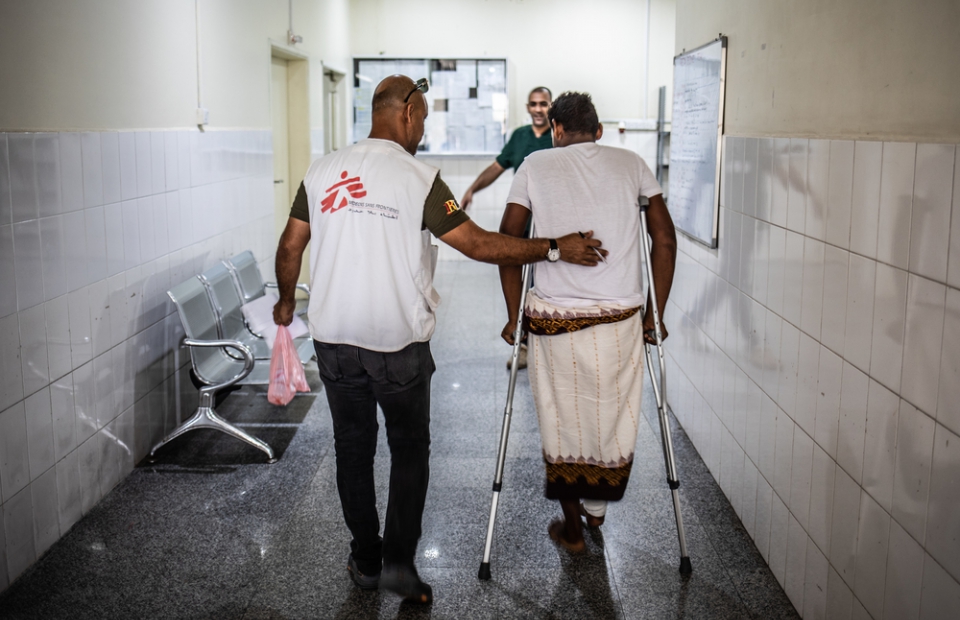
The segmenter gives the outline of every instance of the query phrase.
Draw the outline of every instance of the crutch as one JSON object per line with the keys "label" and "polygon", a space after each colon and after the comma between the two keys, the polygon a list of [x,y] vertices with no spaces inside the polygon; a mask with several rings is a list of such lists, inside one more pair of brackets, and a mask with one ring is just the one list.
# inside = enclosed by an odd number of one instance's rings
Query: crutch
{"label": "crutch", "polygon": [[648,203],[640,206],[641,244],[644,255],[650,302],[654,320],[654,330],[660,370],[659,384],[653,369],[653,362],[650,345],[644,337],[644,347],[647,367],[649,371],[657,405],[668,483],[671,490],[679,541],[681,556],[679,571],[684,575],[692,574],[692,566],[687,550],[678,492],[680,484],[676,471],[676,465],[666,408],[666,386],[665,363],[662,344],[663,340],[651,258],[650,243],[648,232],[647,214],[649,207]]}
{"label": "crutch", "polygon": [[[522,275],[522,289],[516,326],[514,332],[514,342],[510,368],[510,372],[506,404],[504,410],[493,489],[493,494],[482,562],[479,569],[478,578],[482,580],[487,580],[491,579],[490,560],[494,529],[499,497],[502,486],[502,482],[509,431],[512,415],[512,407],[518,371],[518,361],[523,331],[523,314],[531,270],[533,265],[529,263],[523,266]],[[533,238],[534,234],[532,227],[529,237]]]}

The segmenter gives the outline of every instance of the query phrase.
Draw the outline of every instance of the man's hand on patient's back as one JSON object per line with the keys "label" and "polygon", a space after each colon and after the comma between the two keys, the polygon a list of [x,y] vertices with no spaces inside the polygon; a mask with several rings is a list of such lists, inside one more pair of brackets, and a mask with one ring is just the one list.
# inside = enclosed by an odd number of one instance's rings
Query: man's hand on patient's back
{"label": "man's hand on patient's back", "polygon": [[609,252],[601,248],[602,242],[592,237],[593,231],[583,233],[575,232],[556,239],[558,248],[560,252],[560,260],[574,264],[589,266],[595,266],[601,261],[600,254],[605,258]]}

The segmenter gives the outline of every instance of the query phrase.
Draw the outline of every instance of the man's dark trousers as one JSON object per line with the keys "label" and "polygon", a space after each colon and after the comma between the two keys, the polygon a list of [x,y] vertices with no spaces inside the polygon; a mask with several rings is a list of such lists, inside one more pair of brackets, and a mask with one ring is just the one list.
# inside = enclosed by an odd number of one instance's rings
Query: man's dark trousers
{"label": "man's dark trousers", "polygon": [[[325,387],[333,421],[337,469],[337,482],[345,521],[352,534],[351,550],[360,572],[367,575],[379,574],[382,564],[411,566],[421,533],[421,523],[429,477],[429,457],[430,385],[435,366],[428,342],[414,343],[397,352],[383,353],[349,345],[328,344],[315,341],[320,375]],[[374,461],[378,435],[377,408],[378,403],[384,414],[391,457],[391,469],[387,510],[383,538],[381,542],[374,481]]]}

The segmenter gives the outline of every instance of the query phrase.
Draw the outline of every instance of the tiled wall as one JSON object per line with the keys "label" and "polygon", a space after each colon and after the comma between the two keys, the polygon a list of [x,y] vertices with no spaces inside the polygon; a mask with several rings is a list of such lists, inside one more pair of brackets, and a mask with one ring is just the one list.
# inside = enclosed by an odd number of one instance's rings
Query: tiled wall
{"label": "tiled wall", "polygon": [[274,251],[271,135],[269,131],[161,131],[157,132],[42,133],[0,133],[0,500],[0,591],[13,581],[134,468],[134,464],[196,404],[196,393],[185,373],[175,368],[173,352],[182,335],[179,320],[165,293],[171,286],[240,251],[251,248],[268,270]]}
{"label": "tiled wall", "polygon": [[804,618],[960,618],[960,251],[960,160],[955,145],[726,137],[724,151],[719,250],[709,250],[681,236],[675,287],[668,310],[669,402],[788,595]]}

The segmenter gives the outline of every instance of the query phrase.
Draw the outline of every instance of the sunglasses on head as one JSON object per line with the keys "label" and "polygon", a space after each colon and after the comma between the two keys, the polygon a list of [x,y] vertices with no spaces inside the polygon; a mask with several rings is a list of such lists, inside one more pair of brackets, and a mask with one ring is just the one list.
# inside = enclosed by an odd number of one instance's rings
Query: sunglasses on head
{"label": "sunglasses on head", "polygon": [[411,95],[418,90],[426,94],[429,90],[429,81],[425,78],[421,78],[415,82],[415,86],[413,90],[410,91],[403,101],[407,103]]}

